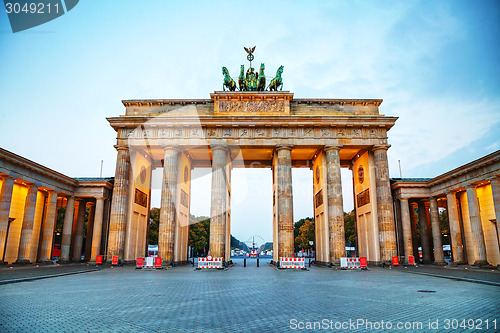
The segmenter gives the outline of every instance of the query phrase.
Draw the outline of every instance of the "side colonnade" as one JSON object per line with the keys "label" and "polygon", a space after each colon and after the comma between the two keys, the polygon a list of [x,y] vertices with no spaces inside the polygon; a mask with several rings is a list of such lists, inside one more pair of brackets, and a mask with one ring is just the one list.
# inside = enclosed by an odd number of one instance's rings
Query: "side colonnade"
{"label": "side colonnade", "polygon": [[[95,261],[96,256],[102,253],[106,245],[106,235],[109,220],[106,215],[112,190],[112,179],[97,178],[93,179],[82,178],[76,179],[68,177],[22,157],[0,148],[0,263],[11,264],[51,263],[54,257],[61,262]],[[63,225],[56,226],[58,212],[62,213],[61,207],[65,207]],[[87,235],[83,234],[87,224]],[[85,249],[83,246],[85,238]]]}
{"label": "side colonnade", "polygon": [[[431,179],[393,179],[392,189],[398,211],[397,217],[399,231],[401,235],[400,252],[406,262],[411,255],[425,263],[445,264],[448,260],[455,264],[465,264],[479,266],[498,266],[500,262],[500,230],[498,226],[498,219],[500,215],[500,150],[442,175]],[[451,256],[445,258],[443,243],[449,245]]]}

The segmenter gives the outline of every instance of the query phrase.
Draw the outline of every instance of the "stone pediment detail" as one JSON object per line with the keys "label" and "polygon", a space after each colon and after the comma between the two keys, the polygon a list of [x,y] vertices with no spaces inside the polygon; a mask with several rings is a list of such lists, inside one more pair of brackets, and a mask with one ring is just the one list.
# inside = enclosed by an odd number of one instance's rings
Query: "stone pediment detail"
{"label": "stone pediment detail", "polygon": [[293,93],[285,92],[216,92],[211,94],[211,98],[214,103],[214,115],[224,116],[239,115],[290,115],[290,101],[293,97]]}

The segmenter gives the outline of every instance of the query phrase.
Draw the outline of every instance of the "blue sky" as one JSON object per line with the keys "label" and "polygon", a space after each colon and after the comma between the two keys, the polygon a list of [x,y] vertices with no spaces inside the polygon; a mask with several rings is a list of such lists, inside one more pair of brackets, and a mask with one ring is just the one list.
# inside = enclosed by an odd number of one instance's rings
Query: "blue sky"
{"label": "blue sky", "polygon": [[[246,63],[243,47],[256,45],[255,62],[264,62],[271,73],[280,65],[284,65],[284,88],[299,98],[382,98],[381,113],[400,117],[388,136],[392,147],[389,151],[390,171],[392,177],[399,176],[398,163],[401,159],[403,177],[433,177],[499,149],[500,145],[500,5],[497,1],[375,1],[197,2],[84,0],[68,13],[48,23],[26,31],[13,34],[2,5],[0,16],[0,99],[0,146],[70,176],[99,176],[100,161],[104,159],[104,176],[114,176],[116,152],[113,148],[115,133],[104,119],[124,113],[121,99],[146,98],[208,98],[210,92],[221,89],[221,67],[226,66],[235,77],[240,64]],[[257,233],[267,240],[271,239],[270,170],[235,170],[233,174],[233,198],[238,197],[238,202],[233,201],[233,234],[243,240]],[[312,215],[312,176],[309,170],[294,170],[294,213],[296,219]],[[193,186],[192,212],[197,215],[208,215],[210,180],[200,176]],[[351,188],[344,187],[346,210],[352,209]],[[343,173],[343,180],[349,185],[349,171]],[[153,195],[153,202],[159,202],[159,193]]]}

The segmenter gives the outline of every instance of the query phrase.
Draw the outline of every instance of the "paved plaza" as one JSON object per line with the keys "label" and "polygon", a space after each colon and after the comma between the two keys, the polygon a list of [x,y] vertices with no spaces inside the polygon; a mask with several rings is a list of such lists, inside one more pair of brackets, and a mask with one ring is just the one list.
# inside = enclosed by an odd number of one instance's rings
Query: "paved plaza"
{"label": "paved plaza", "polygon": [[[500,329],[500,289],[496,286],[405,273],[401,270],[373,268],[368,271],[344,271],[312,266],[309,271],[281,271],[263,263],[257,269],[255,261],[248,261],[246,269],[240,261],[227,271],[195,271],[192,266],[177,267],[173,269],[153,271],[136,270],[132,267],[107,268],[97,271],[25,282],[0,285],[0,332],[262,332],[313,331],[315,324],[318,331],[361,331],[470,332],[474,331],[495,332]],[[472,321],[462,322],[463,319],[474,320],[473,330],[468,328]],[[433,326],[429,330],[429,320]]]}

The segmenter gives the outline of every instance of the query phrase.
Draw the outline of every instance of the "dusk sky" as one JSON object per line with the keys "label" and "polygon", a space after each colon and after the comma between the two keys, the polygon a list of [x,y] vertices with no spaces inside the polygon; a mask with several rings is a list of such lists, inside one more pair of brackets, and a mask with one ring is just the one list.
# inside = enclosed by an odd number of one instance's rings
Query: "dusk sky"
{"label": "dusk sky", "polygon": [[[115,142],[116,134],[105,118],[125,114],[122,99],[174,98],[208,98],[211,92],[222,89],[221,67],[226,66],[233,77],[237,77],[240,64],[247,64],[244,46],[256,46],[254,63],[266,63],[266,75],[272,76],[280,65],[284,65],[283,90],[289,90],[297,98],[380,98],[384,100],[380,108],[382,114],[400,117],[389,133],[390,177],[399,177],[398,159],[401,163],[403,177],[434,177],[500,149],[500,3],[496,1],[307,1],[198,2],[83,0],[71,11],[50,22],[22,32],[12,33],[3,5],[0,14],[0,147],[72,177],[99,177],[101,159],[104,163],[103,176],[114,176],[116,157]],[[244,241],[257,234],[267,241],[272,240],[272,186],[270,169],[233,169],[232,234]],[[295,220],[312,215],[312,171],[305,169],[293,169]],[[210,178],[204,170],[195,170],[192,190],[191,213],[198,216],[210,214]],[[343,170],[344,211],[353,209],[351,171]],[[152,199],[154,207],[160,205],[160,191],[155,189]],[[156,176],[155,188],[160,189],[162,179]]]}

